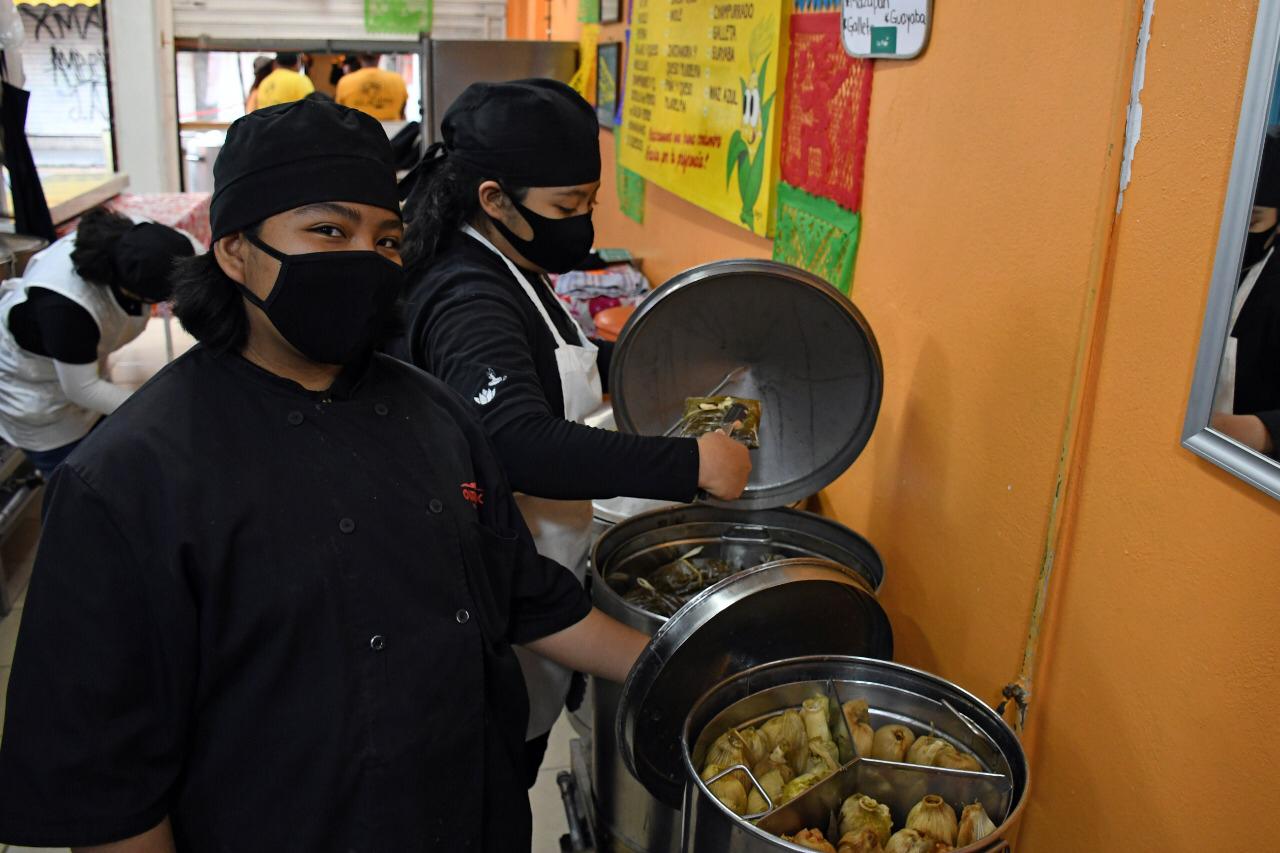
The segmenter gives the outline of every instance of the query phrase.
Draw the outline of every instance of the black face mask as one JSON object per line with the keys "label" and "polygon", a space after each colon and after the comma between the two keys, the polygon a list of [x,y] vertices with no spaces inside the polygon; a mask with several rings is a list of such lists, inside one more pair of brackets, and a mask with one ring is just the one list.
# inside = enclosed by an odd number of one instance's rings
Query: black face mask
{"label": "black face mask", "polygon": [[532,211],[507,194],[515,207],[533,229],[533,240],[524,240],[517,236],[499,220],[489,217],[497,229],[520,254],[547,272],[558,274],[568,272],[589,255],[594,242],[594,230],[591,213],[559,219],[545,217]]}
{"label": "black face mask", "polygon": [[343,365],[353,362],[371,350],[389,320],[403,281],[402,267],[374,251],[341,251],[285,255],[246,232],[245,237],[256,247],[282,263],[273,288],[263,301],[241,284],[241,289],[252,303],[261,308],[281,335],[305,357],[322,364]]}

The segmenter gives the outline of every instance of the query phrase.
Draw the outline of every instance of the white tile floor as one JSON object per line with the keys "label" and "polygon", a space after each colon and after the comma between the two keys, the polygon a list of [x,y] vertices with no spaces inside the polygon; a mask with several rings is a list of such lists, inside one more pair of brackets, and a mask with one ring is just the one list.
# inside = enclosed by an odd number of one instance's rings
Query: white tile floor
{"label": "white tile floor", "polygon": [[[554,728],[542,769],[530,796],[533,819],[532,853],[559,853],[559,837],[568,831],[556,778],[558,773],[569,768],[569,743],[576,735],[563,714]],[[110,361],[112,379],[123,384],[138,385],[165,364],[164,327],[160,320],[152,320],[141,337],[115,354]],[[28,577],[38,531],[38,507],[33,503],[30,517],[24,520],[26,536],[16,532],[5,546],[4,565],[6,575]],[[25,595],[24,589],[9,615],[0,620],[0,727],[3,723],[4,701]],[[181,354],[195,342],[173,321],[171,328],[176,354]],[[0,845],[0,853],[70,853],[65,850]]]}
{"label": "white tile floor", "polygon": [[556,776],[561,772],[569,769],[570,756],[569,745],[571,740],[577,737],[569,722],[567,715],[562,714],[552,731],[550,742],[538,779],[530,793],[530,802],[533,818],[532,853],[559,853],[559,838],[566,833],[568,828]]}

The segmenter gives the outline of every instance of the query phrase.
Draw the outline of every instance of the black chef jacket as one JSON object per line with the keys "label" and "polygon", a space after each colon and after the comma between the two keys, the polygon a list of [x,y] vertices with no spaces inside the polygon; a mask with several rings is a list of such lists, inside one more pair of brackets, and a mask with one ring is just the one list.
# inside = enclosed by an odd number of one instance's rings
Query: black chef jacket
{"label": "black chef jacket", "polygon": [[180,851],[514,851],[530,847],[530,819],[521,764],[527,713],[526,691],[511,645],[554,633],[583,619],[591,606],[570,572],[537,555],[481,427],[453,392],[416,369],[384,356],[343,375],[329,392],[314,394],[230,354],[217,357],[199,346],[164,370],[83,442],[53,478],[45,507],[45,524],[13,664],[0,764],[0,840],[39,846],[89,845],[139,834],[170,814]]}
{"label": "black chef jacket", "polygon": [[[696,440],[629,435],[585,427],[564,420],[564,406],[555,352],[558,347],[545,321],[500,257],[469,235],[453,234],[445,249],[426,264],[410,268],[402,337],[389,344],[387,351],[439,377],[467,399],[491,436],[515,490],[545,498],[584,499],[625,496],[688,501],[697,493],[699,457]],[[532,275],[530,282],[565,341],[574,342],[579,334],[544,282]],[[609,365],[599,364],[603,377]]]}

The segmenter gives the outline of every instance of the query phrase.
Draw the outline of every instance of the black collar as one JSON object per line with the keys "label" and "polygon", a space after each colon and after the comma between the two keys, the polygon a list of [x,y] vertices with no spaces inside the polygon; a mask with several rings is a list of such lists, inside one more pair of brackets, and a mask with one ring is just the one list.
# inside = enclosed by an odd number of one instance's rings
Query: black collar
{"label": "black collar", "polygon": [[273,373],[248,360],[241,353],[231,352],[218,353],[210,351],[216,361],[246,379],[292,396],[300,396],[319,401],[352,399],[359,390],[369,371],[373,357],[371,352],[356,361],[344,366],[332,385],[327,390],[315,391],[306,388],[292,380]]}

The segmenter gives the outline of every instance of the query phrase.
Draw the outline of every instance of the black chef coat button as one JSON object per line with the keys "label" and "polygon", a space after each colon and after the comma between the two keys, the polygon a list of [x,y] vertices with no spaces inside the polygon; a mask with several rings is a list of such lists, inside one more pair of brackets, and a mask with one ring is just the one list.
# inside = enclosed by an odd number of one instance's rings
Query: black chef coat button
{"label": "black chef coat button", "polygon": [[385,647],[385,637],[382,635],[374,635],[370,640],[370,648],[375,651],[382,651]]}
{"label": "black chef coat button", "polygon": [[428,505],[431,512],[437,514],[443,512],[443,504],[441,500],[434,498],[430,500]]}
{"label": "black chef coat button", "polygon": [[379,402],[374,405],[374,409],[376,413],[381,416],[384,416],[388,414],[389,410],[386,404]]}
{"label": "black chef coat button", "polygon": [[303,414],[298,411],[290,411],[287,417],[288,423],[293,426],[298,426],[303,422],[304,418]]}
{"label": "black chef coat button", "polygon": [[351,534],[355,529],[356,525],[353,519],[349,518],[342,518],[339,523],[339,530],[345,534]]}
{"label": "black chef coat button", "polygon": [[455,615],[456,621],[460,624],[466,624],[470,619],[470,613],[465,609],[459,609]]}

